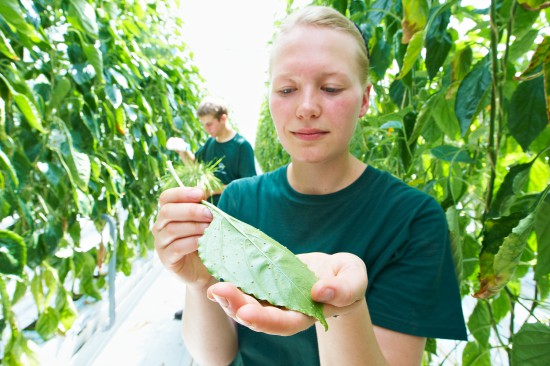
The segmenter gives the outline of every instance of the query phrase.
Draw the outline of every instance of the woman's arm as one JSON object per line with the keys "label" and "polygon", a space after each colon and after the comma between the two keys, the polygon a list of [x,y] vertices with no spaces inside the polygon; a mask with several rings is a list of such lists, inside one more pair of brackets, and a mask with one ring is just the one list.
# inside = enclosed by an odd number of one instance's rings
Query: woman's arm
{"label": "woman's arm", "polygon": [[238,344],[235,324],[216,303],[209,300],[206,295],[206,291],[187,286],[184,311],[182,321],[182,329],[184,342],[193,359],[203,366],[214,365],[227,365],[235,358],[238,348]]}
{"label": "woman's arm", "polygon": [[371,322],[366,301],[362,301],[360,306],[352,312],[345,315],[327,319],[330,328],[326,333],[323,326],[317,323],[316,327],[321,365],[348,365],[352,366],[367,365],[405,365],[416,366],[421,365],[425,342],[425,338],[417,337],[374,326]]}
{"label": "woman's arm", "polygon": [[159,213],[152,229],[155,247],[160,260],[165,267],[176,275],[186,286],[186,301],[183,318],[183,333],[185,342],[189,352],[202,365],[226,365],[233,360],[237,351],[237,339],[234,324],[217,305],[208,300],[206,296],[206,289],[217,281],[208,271],[197,254],[198,240],[212,220],[212,215],[209,209],[200,203],[204,195],[204,191],[193,188],[175,188],[164,191],[159,198]]}

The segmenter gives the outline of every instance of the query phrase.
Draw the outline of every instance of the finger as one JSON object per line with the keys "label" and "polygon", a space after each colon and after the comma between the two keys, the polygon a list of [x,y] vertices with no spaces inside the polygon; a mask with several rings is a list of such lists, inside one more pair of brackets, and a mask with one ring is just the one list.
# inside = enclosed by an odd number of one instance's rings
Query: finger
{"label": "finger", "polygon": [[152,228],[152,232],[154,236],[158,235],[168,225],[173,222],[205,222],[207,223],[212,221],[213,217],[212,213],[209,208],[201,204],[193,203],[171,203],[166,203],[160,206],[157,218]]}
{"label": "finger", "polygon": [[172,202],[174,203],[181,202],[193,202],[197,203],[201,201],[205,193],[201,189],[194,187],[178,187],[174,188],[168,189],[162,192],[159,198],[159,203],[161,206],[166,203]]}
{"label": "finger", "polygon": [[171,222],[161,230],[156,232],[154,244],[156,249],[159,250],[165,249],[177,240],[189,238],[196,238],[203,235],[205,230],[209,225],[209,223],[201,222]]}
{"label": "finger", "polygon": [[260,302],[255,298],[240,291],[235,285],[226,282],[223,282],[212,285],[207,291],[207,295],[211,300],[215,301],[223,308],[227,315],[231,317],[237,322],[254,330],[269,334],[284,335],[291,335],[306,329],[314,323],[314,319],[301,313],[279,308],[263,302]]}
{"label": "finger", "polygon": [[157,249],[158,256],[161,262],[171,267],[180,262],[182,258],[189,254],[197,251],[198,247],[198,237],[188,237],[175,240],[168,246],[164,248]]}
{"label": "finger", "polygon": [[244,293],[233,284],[228,282],[220,282],[213,285],[207,290],[207,297],[211,300],[219,303],[230,316],[234,316],[237,309],[247,304],[259,302],[253,297]]}
{"label": "finger", "polygon": [[315,323],[315,319],[299,312],[279,308],[272,306],[263,306],[259,304],[246,304],[239,308],[236,313],[234,319],[241,324],[259,332],[270,334],[285,336],[289,336],[305,330]]}

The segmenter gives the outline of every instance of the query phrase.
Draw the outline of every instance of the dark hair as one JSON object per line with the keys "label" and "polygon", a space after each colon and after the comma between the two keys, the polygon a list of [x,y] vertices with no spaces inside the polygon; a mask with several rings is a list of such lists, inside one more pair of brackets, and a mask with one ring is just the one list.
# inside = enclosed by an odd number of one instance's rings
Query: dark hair
{"label": "dark hair", "polygon": [[207,116],[208,115],[212,115],[215,119],[219,120],[224,114],[228,116],[228,108],[226,104],[222,100],[212,97],[207,97],[200,103],[197,112],[199,117]]}

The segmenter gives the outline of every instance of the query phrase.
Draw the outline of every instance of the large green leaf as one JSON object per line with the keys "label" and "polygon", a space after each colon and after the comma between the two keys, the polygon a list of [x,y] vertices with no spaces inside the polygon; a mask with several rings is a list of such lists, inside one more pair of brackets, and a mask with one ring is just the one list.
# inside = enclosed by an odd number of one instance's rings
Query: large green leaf
{"label": "large green leaf", "polygon": [[467,163],[471,164],[475,162],[469,155],[467,151],[463,149],[454,146],[446,145],[441,145],[432,149],[431,152],[436,158],[444,161],[453,162],[458,162]]}
{"label": "large green leaf", "polygon": [[474,337],[480,344],[486,344],[489,339],[491,331],[491,316],[488,308],[489,304],[483,301],[478,301],[473,311],[468,320],[467,326],[470,332]]}
{"label": "large green leaf", "polygon": [[467,46],[461,49],[460,49],[455,52],[455,56],[452,63],[452,73],[453,81],[462,81],[469,71],[472,63],[473,53],[471,46]]}
{"label": "large green leaf", "polygon": [[462,366],[492,366],[491,360],[490,349],[481,345],[476,342],[468,342],[465,347],[462,356]]}
{"label": "large green leaf", "polygon": [[332,6],[342,14],[346,14],[347,9],[348,5],[348,0],[332,0]]}
{"label": "large green leaf", "polygon": [[[430,80],[433,79],[446,59],[452,46],[452,39],[447,29],[451,14],[450,10],[447,9],[438,14],[432,21],[426,35],[426,66]],[[430,13],[434,13],[439,10],[440,7],[435,7]]]}
{"label": "large green leaf", "polygon": [[459,127],[454,110],[454,100],[448,100],[444,93],[437,93],[439,94],[434,96],[431,98],[436,98],[430,108],[431,116],[435,122],[437,126],[445,135],[454,140],[460,135]]}
{"label": "large green leaf", "polygon": [[469,72],[461,83],[458,90],[455,105],[455,112],[460,125],[462,135],[466,134],[472,122],[474,116],[481,107],[484,98],[492,82],[491,66],[490,59],[487,57],[477,63],[475,67]]}
{"label": "large green leaf", "polygon": [[100,49],[93,44],[83,44],[82,47],[87,58],[89,63],[93,66],[97,77],[100,83],[104,82],[103,81],[103,55]]}
{"label": "large green leaf", "polygon": [[518,333],[513,336],[512,359],[512,365],[547,366],[550,359],[550,327],[542,323],[527,323],[520,329]]}
{"label": "large green leaf", "polygon": [[[521,7],[517,7],[514,15],[513,22],[512,35],[518,38],[522,37],[528,32],[532,29],[536,29],[539,28],[535,22],[539,16],[540,12],[526,9],[520,6]],[[535,0],[537,1],[544,2],[544,0]],[[519,0],[518,3],[523,1]]]}
{"label": "large green leaf", "polygon": [[547,62],[547,58],[550,51],[550,36],[545,36],[542,41],[538,44],[534,53],[531,58],[529,65],[522,73],[521,76],[529,75],[534,72],[536,68],[537,68],[543,63]]}
{"label": "large green leaf", "polygon": [[29,267],[35,267],[39,265],[50,256],[54,254],[58,247],[63,235],[63,231],[60,222],[53,217],[48,217],[48,222],[47,226],[42,233],[41,233],[33,240],[28,243],[28,248],[27,252],[28,258],[28,263]]}
{"label": "large green leaf", "polygon": [[[514,225],[517,219],[515,216],[510,218],[504,218],[503,224],[506,226],[490,239],[484,238],[484,247],[480,255],[481,268],[479,276],[480,288],[474,296],[483,299],[492,297],[499,293],[502,288],[507,284],[514,274],[527,243],[527,240],[533,229],[534,223],[534,214],[529,214],[518,222],[508,235],[506,235],[507,227]],[[506,236],[502,241],[498,240],[500,236]]]}
{"label": "large green leaf", "polygon": [[396,79],[398,80],[402,78],[410,72],[417,60],[422,50],[424,43],[425,31],[419,31],[414,34],[411,39],[407,47],[403,62],[403,65],[399,75]]}
{"label": "large green leaf", "polygon": [[71,90],[71,84],[70,80],[66,77],[61,77],[54,85],[51,95],[50,99],[49,108],[54,109],[58,107],[58,106],[64,99]]}
{"label": "large green leaf", "polygon": [[14,27],[14,31],[19,31],[31,38],[32,42],[39,42],[41,38],[34,28],[28,23],[26,21],[18,1],[16,0],[2,0],[0,3],[0,15],[6,22]]}
{"label": "large green leaf", "polygon": [[4,35],[3,32],[0,32],[0,52],[9,58],[14,61],[18,61],[19,59],[15,52],[8,41],[7,40]]}
{"label": "large green leaf", "polygon": [[30,126],[36,129],[41,132],[44,132],[44,129],[42,125],[41,116],[36,106],[23,94],[18,93],[14,93],[13,97],[18,107],[27,120]]}
{"label": "large green leaf", "polygon": [[496,195],[491,205],[489,213],[489,217],[497,217],[505,215],[505,211],[516,198],[518,193],[524,190],[525,183],[529,176],[530,169],[531,169],[535,160],[534,158],[531,162],[522,164],[515,165],[509,168],[509,171],[502,182]]}
{"label": "large green leaf", "polygon": [[535,266],[535,278],[540,279],[544,276],[550,273],[550,226],[548,223],[550,216],[550,200],[548,195],[547,200],[542,201],[535,214],[535,230],[537,241],[537,263]]}
{"label": "large green leaf", "polygon": [[0,230],[0,273],[2,274],[21,275],[26,262],[26,247],[23,238],[11,231],[4,230]]}
{"label": "large green leaf", "polygon": [[368,12],[368,23],[373,24],[379,24],[382,19],[387,13],[391,12],[392,7],[393,7],[396,0],[375,0],[370,6]]}
{"label": "large green leaf", "polygon": [[17,176],[16,172],[9,159],[7,155],[1,150],[0,151],[0,166],[1,170],[7,172],[12,181],[15,188],[17,188],[19,184],[19,180]]}
{"label": "large green leaf", "polygon": [[391,63],[393,59],[391,55],[392,45],[385,40],[383,28],[377,27],[373,36],[374,44],[370,52],[370,62],[371,74],[373,74],[379,79],[383,79],[387,69],[391,66]]}
{"label": "large green leaf", "polygon": [[429,14],[429,5],[427,0],[402,0],[403,8],[403,17],[402,24],[403,32],[402,43],[406,44],[413,41],[412,40],[415,34],[423,30],[427,22]]}
{"label": "large green leaf", "polygon": [[85,0],[71,0],[69,4],[68,14],[67,18],[72,25],[76,28],[90,36],[95,39],[98,37],[98,29],[94,7]]}
{"label": "large green leaf", "polygon": [[542,76],[521,83],[514,92],[509,108],[508,126],[512,135],[519,143],[524,150],[528,150],[529,146],[546,127],[548,124],[548,116],[546,106],[546,100],[544,84],[544,79]]}
{"label": "large green leaf", "polygon": [[217,278],[234,284],[247,293],[261,300],[265,300],[276,306],[282,306],[316,318],[328,329],[323,313],[323,305],[312,300],[310,294],[312,286],[317,280],[314,273],[288,249],[257,229],[232,217],[207,202],[202,201],[212,211],[214,219],[199,240],[198,254],[206,267]]}
{"label": "large green leaf", "polygon": [[537,38],[539,33],[538,29],[530,29],[523,37],[515,40],[510,47],[509,52],[509,59],[515,60],[520,57],[524,57],[524,56],[531,48]]}
{"label": "large green leaf", "polygon": [[59,322],[60,317],[58,311],[53,308],[48,306],[42,314],[38,318],[36,326],[36,330],[44,340],[52,339],[56,334]]}

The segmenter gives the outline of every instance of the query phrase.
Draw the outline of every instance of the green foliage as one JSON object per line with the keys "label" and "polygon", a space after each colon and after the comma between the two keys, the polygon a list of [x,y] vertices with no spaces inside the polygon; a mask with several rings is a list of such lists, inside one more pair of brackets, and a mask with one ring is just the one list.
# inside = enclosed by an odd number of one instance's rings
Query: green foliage
{"label": "green foliage", "polygon": [[254,151],[255,156],[263,172],[268,172],[276,169],[290,162],[290,157],[279,142],[270,114],[268,102],[264,101],[261,108],[256,137]]}
{"label": "green foliage", "polygon": [[195,115],[195,107],[201,98],[200,77],[183,40],[174,2],[107,2],[99,0],[36,1],[2,0],[0,4],[0,223],[0,277],[3,317],[0,336],[7,341],[2,361],[6,365],[20,364],[25,359],[32,363],[31,347],[15,321],[12,306],[26,294],[32,294],[39,314],[33,329],[45,340],[69,330],[77,315],[73,300],[85,295],[92,301],[100,299],[106,283],[101,267],[113,254],[113,244],[85,249],[81,243],[81,219],[91,220],[100,232],[105,224],[101,215],[117,216],[118,209],[126,210],[129,219],[119,224],[120,239],[117,248],[117,269],[127,275],[131,273],[133,260],[153,249],[149,227],[155,213],[158,191],[167,161],[173,154],[165,149],[166,138],[172,135],[182,136],[196,148],[205,135]]}
{"label": "green foliage", "polygon": [[[332,6],[352,19],[362,31],[371,52],[370,75],[374,91],[369,114],[359,122],[349,150],[356,156],[372,165],[388,171],[437,199],[447,214],[461,292],[467,303],[478,301],[467,322],[471,337],[462,349],[462,365],[490,365],[507,360],[509,364],[547,364],[549,344],[548,335],[550,251],[549,227],[550,155],[549,99],[550,95],[550,38],[547,33],[549,13],[543,1],[492,0],[485,9],[463,6],[457,1],[374,0],[362,1],[317,0],[316,4]],[[271,158],[280,156],[268,112],[262,115],[257,141],[269,136],[271,141],[257,157],[261,164],[272,164]],[[438,363],[453,356],[433,351],[435,347],[431,341],[424,363]],[[519,316],[517,308],[526,309],[525,315]]]}

